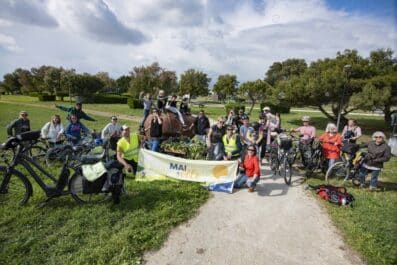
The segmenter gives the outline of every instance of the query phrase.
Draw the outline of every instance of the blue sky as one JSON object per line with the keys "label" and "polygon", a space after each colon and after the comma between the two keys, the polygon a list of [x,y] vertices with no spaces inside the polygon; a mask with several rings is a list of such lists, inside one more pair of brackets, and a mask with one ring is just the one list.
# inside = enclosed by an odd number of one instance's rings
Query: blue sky
{"label": "blue sky", "polygon": [[202,0],[70,0],[66,1],[56,0],[0,0],[0,77],[20,67],[27,69],[44,65],[62,66],[66,68],[74,68],[78,72],[96,73],[102,71],[108,72],[114,78],[127,74],[136,66],[148,65],[156,61],[164,68],[177,71],[178,75],[190,68],[198,69],[207,73],[215,80],[219,74],[236,74],[240,82],[261,78],[272,63],[290,58],[304,58],[307,62],[326,57],[333,57],[337,52],[346,49],[357,49],[361,55],[368,56],[370,51],[381,48],[397,49],[397,1],[339,0],[332,1],[314,0],[248,0],[244,1]]}

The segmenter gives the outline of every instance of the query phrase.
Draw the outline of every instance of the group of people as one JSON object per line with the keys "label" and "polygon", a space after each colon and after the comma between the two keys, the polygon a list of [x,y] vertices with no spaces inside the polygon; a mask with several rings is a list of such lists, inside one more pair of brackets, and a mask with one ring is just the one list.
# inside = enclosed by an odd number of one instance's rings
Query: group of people
{"label": "group of people", "polygon": [[[264,107],[257,122],[250,123],[249,116],[240,109],[237,115],[232,109],[226,117],[220,116],[212,127],[206,113],[201,109],[189,129],[194,129],[197,138],[207,145],[208,155],[208,160],[237,160],[245,172],[235,182],[236,189],[247,184],[250,192],[254,191],[260,176],[260,165],[269,149],[271,143],[274,139],[275,135],[281,131],[281,120],[279,114],[272,114],[269,107]],[[138,152],[141,145],[139,133],[131,133],[128,125],[119,126],[117,116],[112,116],[110,123],[105,126],[101,133],[102,140],[109,142],[111,149],[116,150],[116,158],[127,170],[136,173],[138,158]],[[55,106],[60,109],[67,112],[67,125],[64,129],[59,115],[55,115],[41,129],[42,138],[47,139],[50,145],[61,144],[64,136],[76,145],[80,140],[83,133],[88,134],[92,133],[80,120],[82,119],[96,121],[83,111],[81,103],[76,103],[74,107]],[[153,101],[149,93],[142,97],[144,104],[144,115],[141,125],[142,127],[152,110],[152,114],[149,128],[150,132],[150,149],[158,152],[162,137],[162,127],[163,121],[159,113],[166,109],[178,115],[180,122],[184,125],[182,113],[189,113],[188,97],[183,97],[179,111],[176,107],[176,96],[172,96],[169,102],[163,91],[159,91],[157,106],[152,109]],[[340,157],[342,146],[351,143],[356,143],[363,133],[355,120],[350,119],[340,135],[337,131],[337,127],[332,123],[327,124],[324,134],[318,137],[322,145],[323,156],[328,160],[328,167],[332,166]],[[384,163],[390,159],[391,155],[390,147],[386,143],[386,137],[383,132],[377,131],[373,135],[363,164],[359,172],[363,188],[365,184],[365,178],[368,173],[372,175],[369,189],[376,189],[378,177]],[[310,116],[302,116],[302,126],[291,130],[300,134],[300,140],[302,144],[311,144],[316,137],[316,128],[310,124]],[[15,135],[31,130],[27,111],[21,111],[18,118],[7,126],[8,135]]]}

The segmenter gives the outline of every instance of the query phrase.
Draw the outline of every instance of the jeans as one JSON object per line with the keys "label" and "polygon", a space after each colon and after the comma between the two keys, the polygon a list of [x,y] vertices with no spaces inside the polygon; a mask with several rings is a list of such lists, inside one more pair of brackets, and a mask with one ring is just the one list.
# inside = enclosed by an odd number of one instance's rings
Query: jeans
{"label": "jeans", "polygon": [[[237,188],[241,188],[246,183],[249,188],[253,187],[256,187],[256,185],[259,181],[260,178],[259,177],[253,178],[255,177],[249,177],[245,175],[242,175],[236,179],[234,183],[234,187]],[[249,180],[251,181],[248,181]]]}
{"label": "jeans", "polygon": [[371,173],[370,187],[376,188],[377,186],[378,181],[378,177],[380,173],[381,170],[370,170],[362,166],[359,171],[359,175],[360,181],[361,184],[365,184],[365,179],[367,174],[370,173]]}
{"label": "jeans", "polygon": [[143,127],[146,120],[150,113],[150,109],[144,109],[144,116],[142,120],[140,125]]}
{"label": "jeans", "polygon": [[151,151],[159,152],[157,151],[159,151],[160,143],[160,139],[156,138],[152,138],[150,139],[150,143]]}
{"label": "jeans", "polygon": [[336,161],[336,159],[329,159],[328,162],[328,168],[330,168]]}

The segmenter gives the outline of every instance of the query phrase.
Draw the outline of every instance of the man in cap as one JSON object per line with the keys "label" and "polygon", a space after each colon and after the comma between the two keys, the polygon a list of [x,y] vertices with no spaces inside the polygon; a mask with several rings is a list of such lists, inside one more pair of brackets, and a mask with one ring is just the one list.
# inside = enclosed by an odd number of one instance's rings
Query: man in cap
{"label": "man in cap", "polygon": [[137,168],[139,148],[140,144],[139,137],[137,133],[130,133],[130,128],[126,124],[122,126],[122,137],[117,143],[117,158],[118,162],[122,164],[127,171],[136,174]]}
{"label": "man in cap", "polygon": [[28,118],[28,113],[25,111],[20,111],[19,116],[19,118],[11,122],[7,127],[7,132],[8,136],[14,136],[22,133],[31,130],[30,125],[30,121]]}
{"label": "man in cap", "polygon": [[121,127],[118,123],[118,119],[116,116],[112,116],[111,118],[111,122],[106,125],[102,131],[101,136],[101,138],[105,141],[110,141],[110,147],[112,150],[116,150],[117,141],[120,139],[121,135]]}
{"label": "man in cap", "polygon": [[90,121],[96,121],[96,120],[87,115],[82,109],[82,104],[81,102],[77,102],[74,107],[68,107],[59,105],[55,105],[55,107],[59,109],[67,112],[68,114],[66,119],[69,121],[70,121],[70,117],[71,115],[75,115],[77,117],[77,121],[80,121],[80,119],[84,119]]}
{"label": "man in cap", "polygon": [[310,125],[310,116],[305,115],[305,116],[302,117],[303,126],[302,126],[292,130],[301,134],[301,141],[304,142],[311,143],[311,142],[316,136],[316,129],[315,127]]}

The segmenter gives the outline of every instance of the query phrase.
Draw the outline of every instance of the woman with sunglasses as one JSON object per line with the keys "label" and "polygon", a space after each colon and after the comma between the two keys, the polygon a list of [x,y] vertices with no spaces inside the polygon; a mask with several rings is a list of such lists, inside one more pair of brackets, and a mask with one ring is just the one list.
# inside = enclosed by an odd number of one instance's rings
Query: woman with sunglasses
{"label": "woman with sunglasses", "polygon": [[258,157],[256,155],[256,149],[254,145],[249,145],[246,151],[246,153],[242,162],[241,161],[240,159],[238,160],[241,168],[245,169],[245,173],[243,174],[235,180],[234,185],[235,188],[242,188],[244,184],[246,184],[248,188],[248,192],[254,192],[255,190],[256,185],[258,182],[260,178],[260,170]]}
{"label": "woman with sunglasses", "polygon": [[383,163],[388,161],[391,157],[391,151],[390,147],[386,143],[386,138],[384,133],[380,131],[376,131],[372,137],[373,141],[368,144],[368,151],[364,158],[364,162],[361,167],[359,171],[359,176],[361,184],[360,187],[365,189],[365,178],[368,173],[371,173],[371,177],[369,189],[372,190],[376,190],[377,186],[378,178],[382,168],[383,168]]}
{"label": "woman with sunglasses", "polygon": [[28,113],[25,111],[21,111],[19,114],[19,118],[11,122],[7,127],[7,132],[8,136],[14,136],[31,130],[30,125],[30,121],[28,118]]}

